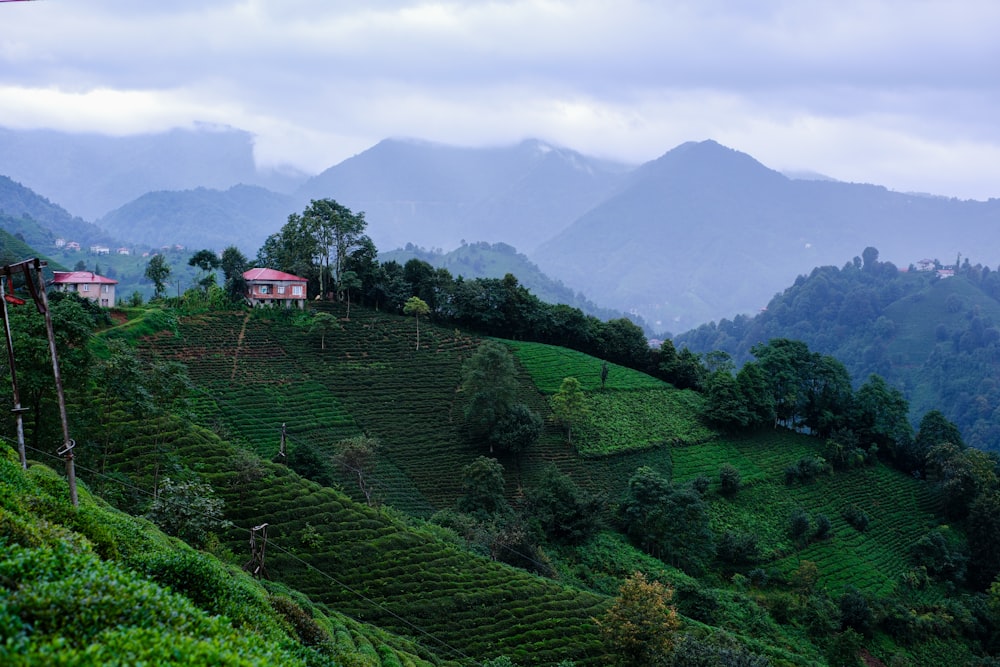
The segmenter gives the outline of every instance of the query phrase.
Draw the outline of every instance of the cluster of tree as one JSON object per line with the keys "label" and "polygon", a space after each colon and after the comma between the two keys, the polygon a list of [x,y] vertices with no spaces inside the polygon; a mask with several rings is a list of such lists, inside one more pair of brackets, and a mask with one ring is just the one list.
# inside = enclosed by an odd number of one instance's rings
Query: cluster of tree
{"label": "cluster of tree", "polygon": [[605,501],[576,485],[570,477],[560,472],[553,465],[546,469],[538,481],[526,489],[523,498],[514,506],[508,500],[504,465],[494,458],[480,456],[462,470],[462,493],[454,508],[436,513],[431,521],[456,532],[469,547],[496,560],[550,576],[554,573],[540,548],[540,544],[578,544],[585,541],[599,529]]}
{"label": "cluster of tree", "polygon": [[[853,378],[865,378],[874,373],[906,391],[921,386],[921,410],[939,409],[960,428],[968,443],[980,449],[998,449],[1000,439],[1000,385],[992,380],[1000,368],[1000,322],[996,321],[996,304],[1000,299],[1000,271],[956,259],[953,278],[941,279],[935,271],[900,271],[892,263],[879,261],[876,248],[866,248],[863,255],[839,269],[829,266],[816,268],[773,299],[765,311],[752,318],[743,315],[702,326],[675,338],[675,344],[703,354],[713,350],[727,351],[738,365],[750,360],[757,342],[786,336],[805,342],[816,351],[833,356],[844,363]],[[912,338],[915,331],[930,330],[923,341],[896,342],[902,331]],[[910,414],[914,424],[919,415]]]}

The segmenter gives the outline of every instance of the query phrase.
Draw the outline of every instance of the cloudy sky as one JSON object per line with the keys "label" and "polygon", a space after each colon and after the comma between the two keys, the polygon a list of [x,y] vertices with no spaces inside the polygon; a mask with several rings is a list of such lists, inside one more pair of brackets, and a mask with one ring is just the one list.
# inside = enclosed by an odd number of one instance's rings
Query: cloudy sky
{"label": "cloudy sky", "polygon": [[772,168],[814,170],[843,180],[883,184],[893,189],[979,199],[1000,196],[1000,3],[995,0],[647,0],[470,2],[298,0],[36,0],[0,3],[0,126],[127,134],[209,122],[253,131],[260,165],[291,164],[312,173],[332,165],[388,137],[412,137],[456,145],[497,145],[535,136],[588,154],[636,163],[655,158],[681,142],[709,138],[748,153]]}

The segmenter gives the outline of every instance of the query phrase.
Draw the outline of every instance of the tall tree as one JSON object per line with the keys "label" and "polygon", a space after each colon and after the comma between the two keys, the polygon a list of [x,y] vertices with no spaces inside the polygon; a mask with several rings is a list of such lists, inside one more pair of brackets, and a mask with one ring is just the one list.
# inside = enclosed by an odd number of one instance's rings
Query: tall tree
{"label": "tall tree", "polygon": [[359,489],[366,499],[366,503],[371,507],[374,503],[375,486],[371,477],[377,463],[380,444],[378,439],[363,435],[344,440],[337,444],[337,452],[333,460],[351,474],[356,477]]}
{"label": "tall tree", "polygon": [[414,296],[408,299],[404,304],[403,311],[405,315],[414,315],[416,322],[416,349],[419,350],[420,341],[419,326],[419,321],[421,316],[427,316],[430,311],[428,304],[418,297]]}
{"label": "tall tree", "polygon": [[514,359],[506,346],[496,341],[488,340],[480,344],[479,348],[463,365],[462,371],[463,379],[461,389],[467,396],[465,415],[474,438],[487,439],[497,423],[513,406],[517,386]]}
{"label": "tall tree", "polygon": [[171,269],[164,255],[160,254],[155,254],[148,262],[144,273],[145,277],[153,283],[154,287],[154,299],[160,298],[164,296],[167,281],[171,274]]}
{"label": "tall tree", "polygon": [[325,338],[334,332],[343,329],[336,317],[329,313],[320,311],[315,313],[310,319],[304,320],[302,326],[306,327],[309,334],[319,336],[321,341],[321,350],[325,350]]}
{"label": "tall tree", "polygon": [[220,258],[214,251],[207,249],[198,250],[189,260],[187,265],[199,268],[201,272],[198,282],[202,289],[207,293],[210,287],[216,284],[214,270],[220,267]]}
{"label": "tall tree", "polygon": [[246,282],[242,274],[249,269],[247,258],[238,247],[231,245],[224,249],[220,261],[220,266],[223,272],[225,284],[224,288],[230,300],[236,302],[242,300],[246,293]]}
{"label": "tall tree", "polygon": [[495,459],[481,456],[462,469],[462,481],[463,495],[459,500],[458,504],[460,511],[482,517],[504,511],[508,506],[504,495],[505,483],[503,466]]}
{"label": "tall tree", "polygon": [[680,620],[674,607],[670,604],[673,596],[673,590],[658,581],[649,581],[642,572],[636,572],[622,583],[618,596],[599,621],[601,632],[607,644],[616,656],[619,665],[666,665],[675,643],[675,635],[680,626]]}
{"label": "tall tree", "polygon": [[518,457],[538,441],[543,429],[543,422],[540,416],[522,403],[516,403],[500,418],[489,433],[488,438],[491,454],[495,448]]}
{"label": "tall tree", "polygon": [[326,281],[328,275],[332,281],[332,287],[336,292],[338,300],[343,300],[343,276],[350,253],[359,246],[366,226],[363,211],[355,214],[347,207],[334,200],[326,199],[312,200],[303,213],[303,217],[314,238],[320,259],[323,264],[320,271],[320,293],[326,296],[328,288]]}

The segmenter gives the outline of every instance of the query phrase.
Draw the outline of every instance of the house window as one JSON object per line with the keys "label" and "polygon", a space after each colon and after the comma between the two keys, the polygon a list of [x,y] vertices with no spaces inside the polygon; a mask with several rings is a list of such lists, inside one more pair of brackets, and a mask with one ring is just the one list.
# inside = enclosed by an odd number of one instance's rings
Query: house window
{"label": "house window", "polygon": [[101,292],[107,294],[109,291],[109,286],[107,285],[102,285],[101,290]]}
{"label": "house window", "polygon": [[259,292],[262,294],[270,294],[270,289],[269,291],[270,286],[268,285],[260,285],[259,288]]}
{"label": "house window", "polygon": [[82,284],[81,287],[81,291],[86,292],[88,292],[90,287],[90,285],[88,284]]}
{"label": "house window", "polygon": [[282,295],[285,294],[286,288],[284,285],[279,285],[277,288],[277,293]]}
{"label": "house window", "polygon": [[293,286],[292,287],[292,292],[293,296],[302,296],[302,286],[300,285],[295,285]]}

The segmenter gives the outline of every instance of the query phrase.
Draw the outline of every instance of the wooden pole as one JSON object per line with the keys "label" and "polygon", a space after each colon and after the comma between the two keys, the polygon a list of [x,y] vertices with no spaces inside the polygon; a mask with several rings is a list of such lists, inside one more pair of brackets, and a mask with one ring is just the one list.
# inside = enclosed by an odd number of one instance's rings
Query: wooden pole
{"label": "wooden pole", "polygon": [[[11,331],[9,322],[4,282],[0,278],[0,304],[2,304],[2,317],[4,324],[12,386],[14,406],[12,411],[15,415],[18,449],[21,464],[23,469],[27,469],[23,422],[23,414],[26,410],[21,406],[15,366],[15,358]],[[10,278],[9,267],[5,267],[7,277]]]}

